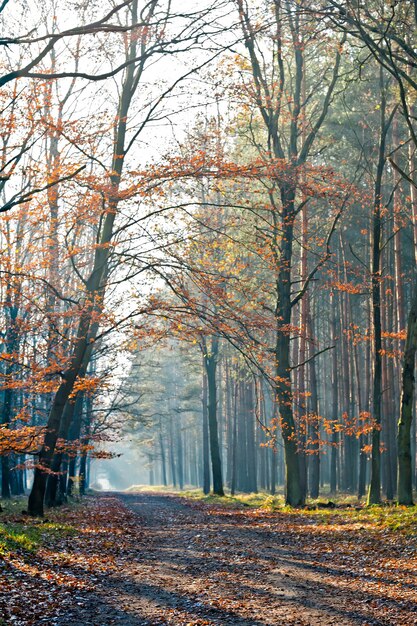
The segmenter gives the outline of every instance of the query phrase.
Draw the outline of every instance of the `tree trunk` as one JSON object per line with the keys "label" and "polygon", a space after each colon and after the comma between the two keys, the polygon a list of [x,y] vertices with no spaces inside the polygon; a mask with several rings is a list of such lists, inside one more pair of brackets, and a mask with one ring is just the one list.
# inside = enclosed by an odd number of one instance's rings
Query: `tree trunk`
{"label": "tree trunk", "polygon": [[[337,490],[337,461],[339,440],[338,433],[336,426],[339,421],[338,394],[338,372],[337,351],[336,348],[332,351],[332,421],[333,425],[332,429],[331,446],[330,477],[330,490],[331,494],[335,494]],[[331,344],[336,346],[336,332],[337,308],[335,295],[332,292],[331,297],[331,307],[332,311],[331,326]]]}
{"label": "tree trunk", "polygon": [[[312,359],[309,364],[310,376],[310,437],[312,441],[311,446],[311,456],[309,464],[310,486],[310,496],[314,499],[318,498],[320,485],[320,428],[317,383],[317,375],[315,359]],[[313,329],[310,311],[308,306],[307,315],[307,329],[309,337],[313,338]],[[312,351],[312,345],[310,342],[310,351]],[[310,352],[308,357],[311,357]]]}
{"label": "tree trunk", "polygon": [[[12,355],[12,359],[6,364],[5,377],[6,386],[4,390],[4,399],[3,412],[1,421],[3,428],[9,429],[12,417],[14,398],[14,390],[8,385],[14,380],[16,367],[14,360],[16,357],[19,346],[18,319],[18,306],[12,303],[12,297],[16,298],[16,294],[13,293],[12,285],[8,282],[6,292],[6,304],[5,308],[8,319],[8,323],[5,340],[5,350],[8,354]],[[5,451],[1,458],[2,479],[1,490],[1,497],[8,500],[11,496],[10,479],[10,467],[9,454]]]}
{"label": "tree trunk", "polygon": [[165,449],[163,440],[163,436],[161,430],[161,424],[160,422],[159,429],[160,427],[159,438],[160,452],[162,471],[162,481],[164,486],[167,486],[167,475],[166,466]]}
{"label": "tree trunk", "polygon": [[249,493],[257,493],[256,449],[256,440],[255,442],[256,425],[254,399],[254,385],[253,381],[249,381],[246,386],[247,425],[247,465],[248,481],[247,488]]}
{"label": "tree trunk", "polygon": [[[78,392],[73,411],[73,419],[69,435],[69,440],[74,442],[80,439],[82,424],[82,419],[84,399],[84,392]],[[66,491],[67,495],[71,496],[73,492],[74,486],[76,483],[76,476],[77,454],[75,449],[70,456],[67,487]]]}
{"label": "tree trunk", "polygon": [[373,239],[372,246],[372,304],[374,367],[373,394],[373,414],[374,426],[372,432],[371,473],[370,486],[368,496],[368,504],[378,504],[381,500],[381,452],[380,447],[382,377],[381,362],[382,339],[381,318],[381,250],[382,220],[382,180],[384,171],[386,135],[389,126],[385,118],[386,106],[385,89],[383,79],[383,71],[381,67],[380,74],[381,108],[381,118],[379,151],[374,191],[374,208],[372,224]]}
{"label": "tree trunk", "polygon": [[[82,444],[85,448],[80,451],[80,463],[78,479],[79,491],[80,496],[84,496],[86,488],[86,480],[87,462],[89,454],[87,449],[89,444],[91,433],[93,414],[92,415],[93,407],[93,396],[83,394],[85,397],[85,412],[84,431],[82,439]],[[80,416],[82,416],[82,408],[80,411]],[[83,422],[80,419],[80,424]]]}
{"label": "tree trunk", "polygon": [[232,450],[231,461],[232,464],[231,471],[231,495],[234,496],[236,491],[237,471],[237,416],[238,394],[238,388],[237,375],[234,388],[233,416]]}
{"label": "tree trunk", "polygon": [[[49,474],[46,487],[45,498],[46,506],[51,507],[62,503],[57,501],[57,493],[59,481],[59,473],[64,454],[60,451],[55,454],[52,461],[51,469],[53,473]],[[68,432],[75,415],[75,421],[77,421],[77,415],[82,411],[83,395],[80,391],[75,399],[71,399],[66,403],[61,422],[58,439],[65,441],[68,436]],[[74,439],[79,438],[76,435]]]}
{"label": "tree trunk", "polygon": [[415,358],[417,347],[417,282],[415,282],[413,292],[412,302],[407,324],[407,332],[402,377],[401,409],[401,413],[398,425],[397,443],[398,451],[398,503],[404,505],[413,505],[412,480],[411,427],[412,428],[415,385]]}
{"label": "tree trunk", "polygon": [[[86,489],[86,474],[87,470],[88,452],[83,450],[80,457],[79,478],[79,490],[80,496],[84,496]],[[89,438],[85,437],[83,440],[83,445],[88,446],[89,444]]]}
{"label": "tree trunk", "polygon": [[305,496],[302,490],[296,431],[292,405],[292,387],[290,363],[290,334],[289,329],[291,325],[291,269],[293,238],[293,228],[295,216],[294,201],[294,190],[283,188],[281,192],[282,208],[282,228],[281,249],[277,280],[277,295],[276,318],[277,325],[275,355],[276,378],[275,391],[280,413],[281,429],[284,444],[285,464],[285,494],[286,504],[293,506],[299,506],[304,504]]}
{"label": "tree trunk", "polygon": [[169,436],[170,434],[169,441],[169,452],[170,462],[171,478],[173,486],[176,487],[177,485],[177,476],[175,459],[174,450],[174,441],[173,424],[172,415],[170,415],[170,421],[169,425],[170,427]]}
{"label": "tree trunk", "polygon": [[176,429],[176,442],[177,460],[178,482],[181,491],[184,487],[184,460],[183,445],[181,428],[181,424],[177,422]]}
{"label": "tree trunk", "polygon": [[218,338],[212,336],[210,350],[209,354],[206,348],[204,359],[207,377],[208,393],[208,421],[209,429],[210,451],[212,469],[213,487],[213,493],[220,496],[224,496],[221,459],[218,434],[217,411],[217,382],[216,377],[218,353]]}
{"label": "tree trunk", "polygon": [[203,422],[203,491],[205,495],[210,494],[210,463],[209,459],[210,451],[209,437],[208,414],[207,382],[207,377],[206,372],[203,372],[203,393],[202,402],[203,412],[202,416]]}

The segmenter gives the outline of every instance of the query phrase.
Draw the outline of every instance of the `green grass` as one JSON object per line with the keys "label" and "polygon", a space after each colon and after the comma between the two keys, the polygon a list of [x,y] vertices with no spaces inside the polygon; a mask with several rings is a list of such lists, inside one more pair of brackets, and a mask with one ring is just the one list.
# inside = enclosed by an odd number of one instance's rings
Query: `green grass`
{"label": "green grass", "polygon": [[[417,537],[417,506],[407,507],[394,504],[388,504],[366,507],[363,501],[359,502],[356,496],[349,494],[341,494],[336,497],[324,495],[317,500],[308,500],[306,508],[298,509],[293,509],[285,505],[284,497],[282,493],[273,496],[264,492],[245,494],[240,493],[233,496],[226,492],[225,498],[211,494],[205,496],[201,489],[194,489],[176,490],[171,487],[157,486],[153,487],[145,486],[133,486],[126,491],[133,493],[150,491],[173,494],[191,501],[197,501],[214,506],[233,510],[256,509],[268,512],[284,513],[288,515],[289,521],[304,517],[312,523],[321,524],[351,524],[361,528],[373,529],[382,531],[395,532]],[[319,508],[318,503],[327,503],[329,498],[336,504],[336,508]]]}
{"label": "green grass", "polygon": [[21,516],[21,513],[25,506],[26,502],[26,498],[12,498],[14,499],[0,502],[3,510],[0,514],[0,557],[16,552],[24,554],[35,553],[44,544],[56,538],[66,536],[73,536],[76,532],[76,528],[61,522],[47,520],[43,521]]}
{"label": "green grass", "polygon": [[204,495],[202,491],[197,489],[176,492],[176,495],[189,499],[196,500],[229,508],[236,508],[241,509],[243,508],[258,509],[273,511],[284,508],[284,499],[283,495],[276,495],[274,496],[264,493],[236,494],[233,496],[228,493],[223,497],[212,494]]}
{"label": "green grass", "polygon": [[290,515],[302,515],[309,518],[313,523],[331,525],[343,525],[360,530],[384,532],[396,532],[410,537],[417,538],[417,506],[409,507],[394,505],[389,505],[365,507],[358,510],[354,508],[349,509],[343,508],[338,508],[331,510],[311,510],[293,511],[285,509]]}
{"label": "green grass", "polygon": [[13,552],[34,553],[45,543],[54,538],[74,535],[76,531],[73,527],[67,525],[56,523],[51,523],[41,524],[34,526],[30,523],[26,524],[6,523],[0,523],[0,557]]}
{"label": "green grass", "polygon": [[23,509],[27,506],[27,498],[22,496],[15,497],[8,499],[0,500],[2,511],[0,514],[0,521],[2,516],[9,515],[13,515],[20,514]]}
{"label": "green grass", "polygon": [[[157,486],[141,485],[132,485],[124,491],[127,493],[135,493],[150,492],[173,493],[177,493],[179,494],[184,492],[177,490],[171,486],[155,485]],[[198,491],[200,490],[195,490]]]}

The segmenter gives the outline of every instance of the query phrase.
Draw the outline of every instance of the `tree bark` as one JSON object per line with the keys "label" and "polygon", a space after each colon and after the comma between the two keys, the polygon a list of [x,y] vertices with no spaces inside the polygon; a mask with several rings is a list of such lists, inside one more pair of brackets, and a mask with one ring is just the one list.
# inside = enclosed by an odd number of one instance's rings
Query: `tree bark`
{"label": "tree bark", "polygon": [[372,249],[372,264],[371,268],[372,278],[372,306],[374,366],[373,393],[373,414],[374,426],[372,431],[371,476],[367,504],[378,504],[381,500],[381,452],[380,448],[381,436],[381,405],[382,383],[382,369],[381,357],[382,343],[381,312],[381,249],[382,227],[382,180],[384,171],[386,136],[389,126],[385,116],[386,112],[386,99],[383,72],[381,67],[380,75],[381,109],[380,135],[377,167],[375,179],[372,230],[373,234]]}
{"label": "tree bark", "polygon": [[208,395],[208,417],[211,463],[212,469],[213,489],[213,493],[220,496],[224,496],[221,459],[218,432],[217,409],[217,382],[216,377],[218,354],[218,338],[214,336],[211,339],[209,353],[206,345],[205,349],[204,360],[207,375]]}
{"label": "tree bark", "polygon": [[[310,418],[310,437],[312,441],[311,446],[311,456],[309,464],[310,487],[309,489],[311,498],[315,499],[319,497],[320,481],[320,429],[319,412],[317,375],[315,359],[312,359],[309,364],[310,376],[310,408],[309,412]],[[309,337],[313,339],[313,328],[310,311],[308,307],[307,318],[307,329]],[[310,343],[310,350],[312,348]]]}
{"label": "tree bark", "polygon": [[275,356],[275,363],[276,379],[275,388],[276,398],[278,402],[285,457],[285,496],[286,504],[293,506],[299,506],[304,504],[305,497],[301,484],[297,437],[293,412],[292,385],[290,363],[290,334],[289,330],[291,323],[291,268],[293,241],[293,228],[295,216],[294,197],[294,190],[285,188],[281,190],[282,210],[282,232],[281,248],[277,281],[277,294],[276,317],[277,322]]}
{"label": "tree bark", "polygon": [[210,493],[210,463],[209,459],[210,453],[209,434],[208,417],[208,408],[207,385],[207,376],[205,370],[203,373],[203,395],[202,399],[203,411],[202,417],[203,421],[203,431],[202,429],[203,437],[203,493],[206,495]]}
{"label": "tree bark", "polygon": [[401,413],[398,425],[397,443],[398,449],[398,503],[404,505],[413,505],[412,482],[413,484],[412,475],[411,430],[413,419],[413,413],[415,389],[415,358],[417,347],[417,282],[415,282],[413,292],[411,307],[408,318],[406,343],[405,347],[402,377],[401,408]]}
{"label": "tree bark", "polygon": [[[336,349],[334,349],[332,353],[332,425],[331,450],[330,473],[330,490],[331,494],[335,494],[337,490],[337,461],[339,441],[339,437],[337,427],[339,420],[338,393],[339,389],[338,380],[338,366]],[[331,341],[332,345],[336,345],[336,339],[337,307],[335,294],[331,293],[331,307],[332,311],[331,322]]]}

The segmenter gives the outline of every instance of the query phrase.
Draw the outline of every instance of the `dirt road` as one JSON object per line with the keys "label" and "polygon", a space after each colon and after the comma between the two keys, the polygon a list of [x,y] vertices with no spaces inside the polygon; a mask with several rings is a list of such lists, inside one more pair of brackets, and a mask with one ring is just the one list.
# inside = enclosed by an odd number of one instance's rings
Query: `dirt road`
{"label": "dirt road", "polygon": [[[139,530],[134,554],[125,554],[118,570],[103,577],[99,585],[99,594],[89,600],[88,608],[83,602],[67,624],[103,626],[108,624],[145,625],[165,624],[194,626],[235,625],[249,626],[276,625],[324,626],[332,624],[342,626],[358,624],[405,625],[417,624],[415,586],[403,605],[381,594],[369,592],[369,576],[361,572],[349,574],[349,568],[338,568],[332,561],[331,554],[327,561],[309,546],[308,535],[295,533],[293,528],[274,527],[273,520],[239,511],[221,511],[185,504],[178,498],[154,494],[117,495],[122,504],[133,512]],[[352,587],[352,577],[362,577],[368,587],[362,591],[356,584]]]}

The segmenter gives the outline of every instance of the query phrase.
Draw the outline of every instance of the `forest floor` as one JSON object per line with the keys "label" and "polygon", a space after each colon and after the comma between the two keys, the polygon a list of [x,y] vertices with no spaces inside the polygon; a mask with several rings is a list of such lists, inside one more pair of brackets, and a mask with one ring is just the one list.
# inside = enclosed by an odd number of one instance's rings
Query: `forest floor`
{"label": "forest floor", "polygon": [[50,511],[45,520],[33,520],[21,515],[19,502],[0,517],[0,625],[30,626],[43,624],[65,626],[151,625],[204,626],[224,625],[259,626],[263,625],[340,626],[356,624],[410,626],[417,623],[417,509],[377,507],[365,510],[352,508],[293,511],[248,506],[241,502],[181,498],[176,495],[145,493],[103,494],[86,498],[83,503]]}

